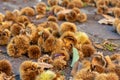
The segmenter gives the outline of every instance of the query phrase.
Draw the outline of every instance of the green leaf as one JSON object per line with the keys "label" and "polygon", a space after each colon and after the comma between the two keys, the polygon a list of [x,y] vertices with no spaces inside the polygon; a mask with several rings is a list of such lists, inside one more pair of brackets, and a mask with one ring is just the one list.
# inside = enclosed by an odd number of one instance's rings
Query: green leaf
{"label": "green leaf", "polygon": [[83,6],[86,7],[89,5],[87,3],[83,3]]}
{"label": "green leaf", "polygon": [[78,51],[74,46],[73,49],[73,56],[72,60],[71,67],[73,67],[75,62],[77,62],[79,59],[79,55]]}
{"label": "green leaf", "polygon": [[36,79],[37,80],[53,80],[56,76],[56,75],[53,71],[47,70],[49,71],[45,71],[43,72],[39,75],[38,76]]}
{"label": "green leaf", "polygon": [[65,72],[63,71],[61,71],[61,75],[65,75]]}
{"label": "green leaf", "polygon": [[110,44],[106,44],[105,47],[107,50],[112,51],[114,50],[112,45]]}
{"label": "green leaf", "polygon": [[43,31],[41,31],[37,33],[40,35],[42,35]]}
{"label": "green leaf", "polygon": [[46,10],[49,11],[50,11],[50,7],[47,7]]}

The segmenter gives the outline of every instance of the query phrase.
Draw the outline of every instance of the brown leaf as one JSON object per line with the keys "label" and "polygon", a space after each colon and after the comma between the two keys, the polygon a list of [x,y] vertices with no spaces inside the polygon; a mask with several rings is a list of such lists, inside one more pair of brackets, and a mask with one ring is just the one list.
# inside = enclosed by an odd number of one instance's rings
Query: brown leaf
{"label": "brown leaf", "polygon": [[102,44],[102,46],[106,49],[104,50],[114,51],[112,50],[117,50],[118,46],[118,45],[107,40],[105,40]]}
{"label": "brown leaf", "polygon": [[94,46],[99,49],[104,49],[104,47],[100,44],[98,44],[94,43]]}
{"label": "brown leaf", "polygon": [[102,14],[102,16],[106,19],[113,19],[115,18],[108,15]]}
{"label": "brown leaf", "polygon": [[[102,52],[98,52],[93,55],[92,57],[94,57],[92,58],[92,65],[100,65],[104,67],[107,65],[105,58]],[[96,58],[97,58],[97,59]],[[99,59],[98,58],[99,58]],[[98,59],[98,60],[97,60]]]}
{"label": "brown leaf", "polygon": [[45,70],[43,69],[47,68],[49,69],[54,67],[53,66],[53,65],[47,63],[41,62],[42,63],[38,63],[38,68]]}
{"label": "brown leaf", "polygon": [[115,19],[108,19],[104,18],[98,21],[99,24],[107,24],[105,25],[109,24],[113,25]]}
{"label": "brown leaf", "polygon": [[2,53],[2,50],[0,50],[0,53]]}
{"label": "brown leaf", "polygon": [[98,23],[103,24],[113,24],[115,20],[115,18],[108,15],[102,14],[102,15],[104,18],[98,21]]}
{"label": "brown leaf", "polygon": [[36,15],[36,18],[37,20],[42,18],[46,16],[44,15]]}
{"label": "brown leaf", "polygon": [[70,12],[72,10],[70,9],[65,9],[63,10],[58,12],[57,15],[60,14],[66,14]]}

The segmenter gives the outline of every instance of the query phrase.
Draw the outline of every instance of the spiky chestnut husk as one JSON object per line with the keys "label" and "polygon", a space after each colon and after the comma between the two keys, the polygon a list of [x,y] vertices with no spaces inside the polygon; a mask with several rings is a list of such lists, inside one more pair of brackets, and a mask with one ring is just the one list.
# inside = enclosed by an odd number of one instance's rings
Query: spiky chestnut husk
{"label": "spiky chestnut husk", "polygon": [[88,69],[88,71],[91,67],[91,62],[85,59],[83,59],[82,62],[83,66],[81,67],[84,69]]}
{"label": "spiky chestnut husk", "polygon": [[51,32],[54,31],[59,31],[59,27],[57,23],[49,21],[45,22],[44,22],[38,25],[38,29],[39,27],[48,28],[46,29],[51,30]]}
{"label": "spiky chestnut husk", "polygon": [[98,75],[95,77],[95,80],[107,80],[107,74],[103,73]]}
{"label": "spiky chestnut husk", "polygon": [[97,12],[98,14],[102,14],[105,13],[105,15],[108,11],[108,9],[109,1],[107,0],[102,1],[104,0],[99,0],[97,1],[96,2],[97,8]]}
{"label": "spiky chestnut husk", "polygon": [[38,39],[38,46],[42,48],[43,48],[44,43],[51,34],[49,31],[44,29],[43,31],[39,32],[40,34],[38,35],[40,35]]}
{"label": "spiky chestnut husk", "polygon": [[11,25],[12,27],[13,22],[11,21],[5,21],[1,23],[1,29],[4,29],[2,30],[6,29],[10,30]]}
{"label": "spiky chestnut husk", "polygon": [[54,16],[49,16],[47,19],[47,21],[57,22],[55,23],[59,22],[58,21],[56,17]]}
{"label": "spiky chestnut husk", "polygon": [[101,7],[97,7],[97,14],[103,14],[104,12],[102,8]]}
{"label": "spiky chestnut husk", "polygon": [[48,0],[48,2],[47,2],[49,6],[51,6],[58,5],[59,1],[60,0]]}
{"label": "spiky chestnut husk", "polygon": [[15,9],[11,12],[17,17],[21,15],[20,13],[20,10],[16,9]]}
{"label": "spiky chestnut husk", "polygon": [[15,21],[16,20],[16,16],[11,12],[10,11],[6,11],[5,16],[5,20],[11,21]]}
{"label": "spiky chestnut husk", "polygon": [[21,15],[17,17],[16,20],[17,23],[24,23],[22,24],[30,23],[30,21],[28,17],[24,15]]}
{"label": "spiky chestnut husk", "polygon": [[108,6],[99,6],[101,7],[97,7],[97,14],[107,14],[108,12]]}
{"label": "spiky chestnut husk", "polygon": [[[31,23],[28,23],[25,27],[25,29],[22,29],[20,32],[20,34],[23,34],[29,37],[31,41],[33,35],[34,35],[37,29],[35,25]],[[23,32],[22,33],[22,31],[23,31]]]}
{"label": "spiky chestnut husk", "polygon": [[44,2],[41,2],[37,4],[35,8],[35,9],[37,13],[37,14],[44,15],[46,14],[46,10],[47,6]]}
{"label": "spiky chestnut husk", "polygon": [[7,60],[3,59],[4,60],[0,60],[0,72],[2,72],[8,75],[11,75],[12,73],[12,67],[11,63]]}
{"label": "spiky chestnut husk", "polygon": [[56,72],[56,76],[55,80],[65,80],[65,76],[60,73],[61,72]]}
{"label": "spiky chestnut husk", "polygon": [[118,1],[116,5],[116,7],[119,7],[120,9],[120,1]]}
{"label": "spiky chestnut husk", "polygon": [[110,1],[110,5],[113,7],[115,7],[117,4],[119,0],[113,0],[115,1],[111,0],[108,0]]}
{"label": "spiky chestnut husk", "polygon": [[71,22],[75,22],[77,19],[77,15],[76,11],[73,10],[69,12],[70,13],[65,14],[65,17],[66,21]]}
{"label": "spiky chestnut husk", "polygon": [[0,80],[16,80],[14,76],[14,75],[9,76],[6,74],[2,72],[1,74],[0,72]]}
{"label": "spiky chestnut husk", "polygon": [[117,74],[115,73],[108,73],[107,76],[107,80],[109,79],[110,80],[119,80],[119,78]]}
{"label": "spiky chestnut husk", "polygon": [[29,58],[38,59],[41,55],[41,48],[39,46],[35,45],[31,45],[28,49],[28,56]]}
{"label": "spiky chestnut husk", "polygon": [[16,44],[9,43],[7,46],[7,52],[9,56],[14,57],[21,57],[22,56],[22,52],[24,52],[15,45]]}
{"label": "spiky chestnut husk", "polygon": [[36,31],[34,31],[36,32],[31,35],[31,44],[37,44],[38,42],[39,37],[41,36],[40,32],[43,32],[44,28],[42,27],[37,27]]}
{"label": "spiky chestnut husk", "polygon": [[120,22],[120,19],[119,18],[115,18],[115,20],[113,24],[114,28],[115,30]]}
{"label": "spiky chestnut husk", "polygon": [[79,47],[84,44],[92,44],[92,42],[90,40],[88,36],[85,32],[76,32],[75,35],[77,39],[78,43],[78,47]]}
{"label": "spiky chestnut husk", "polygon": [[119,60],[120,58],[120,54],[118,53],[116,53],[112,55],[111,54],[110,58],[112,61],[117,60]]}
{"label": "spiky chestnut husk", "polygon": [[21,55],[26,53],[27,52],[27,48],[28,48],[30,44],[29,43],[29,38],[23,35],[20,35],[13,37],[7,47],[7,52],[9,56],[18,57],[22,56]]}
{"label": "spiky chestnut husk", "polygon": [[70,31],[75,33],[76,31],[77,33],[77,28],[75,24],[70,22],[65,22],[61,24],[60,27],[60,33],[63,34],[65,32]]}
{"label": "spiky chestnut husk", "polygon": [[85,80],[94,80],[94,79],[96,75],[96,74],[92,72],[90,72],[84,69],[83,69],[79,71],[78,71],[74,77],[74,80],[80,80],[78,79]]}
{"label": "spiky chestnut husk", "polygon": [[76,45],[77,41],[77,40],[73,32],[68,31],[68,32],[63,33],[61,37],[62,41],[63,41],[63,45],[62,45],[70,54],[71,56],[72,51],[72,47]]}
{"label": "spiky chestnut husk", "polygon": [[[118,67],[119,65],[114,64],[110,58],[109,56],[105,56],[105,57],[107,64],[106,71],[107,73],[111,72],[115,72],[119,77],[120,67]],[[116,70],[117,70],[117,71],[116,72]]]}
{"label": "spiky chestnut husk", "polygon": [[3,30],[0,30],[0,45],[7,45],[10,39],[10,37],[11,35],[9,30],[7,29]]}
{"label": "spiky chestnut husk", "polygon": [[32,23],[27,23],[29,24],[26,24],[25,28],[31,31],[29,32],[32,33],[36,31],[36,27],[38,27],[36,25]]}
{"label": "spiky chestnut husk", "polygon": [[51,56],[50,56],[46,54],[46,55],[41,56],[38,60],[38,62],[46,62],[44,63],[52,64],[53,60],[52,60]]}
{"label": "spiky chestnut husk", "polygon": [[98,75],[97,75],[95,79],[96,80],[109,80],[107,79],[112,80],[119,80],[119,77],[114,73],[105,73],[107,74],[103,73]]}
{"label": "spiky chestnut husk", "polygon": [[92,1],[90,0],[80,0],[84,3],[90,3]]}
{"label": "spiky chestnut husk", "polygon": [[63,13],[57,15],[57,19],[60,21],[65,20],[65,14],[61,14]]}
{"label": "spiky chestnut husk", "polygon": [[13,24],[10,28],[11,34],[12,36],[16,36],[20,34],[20,32],[24,27],[24,25],[15,23],[16,24]]}
{"label": "spiky chestnut husk", "polygon": [[118,65],[115,66],[111,65],[111,66],[106,68],[106,72],[108,73],[112,72],[117,74],[117,75],[120,79],[120,66]]}
{"label": "spiky chestnut husk", "polygon": [[80,9],[76,7],[72,9],[78,14],[81,13]]}
{"label": "spiky chestnut husk", "polygon": [[94,68],[95,67],[99,67],[97,68],[101,67],[105,68],[105,67],[107,64],[106,60],[102,53],[100,54],[94,54],[92,59],[91,63],[93,67]]}
{"label": "spiky chestnut husk", "polygon": [[23,80],[35,80],[36,76],[40,73],[38,73],[37,64],[35,62],[29,61],[24,61],[20,66],[19,70],[20,74],[20,78]]}
{"label": "spiky chestnut husk", "polygon": [[46,71],[45,71],[38,75],[35,80],[57,80],[55,79],[56,75],[53,71],[48,70]]}
{"label": "spiky chestnut husk", "polygon": [[67,62],[70,58],[70,56],[68,52],[64,49],[65,50],[58,50],[51,53],[51,56],[53,59],[58,57],[61,56],[65,56],[64,60],[65,59]]}
{"label": "spiky chestnut husk", "polygon": [[87,21],[87,15],[84,13],[79,13],[81,14],[77,14],[77,18],[78,22],[82,23],[86,21]]}
{"label": "spiky chestnut husk", "polygon": [[119,23],[116,29],[117,33],[120,34],[120,25]]}
{"label": "spiky chestnut husk", "polygon": [[58,31],[53,31],[52,34],[54,37],[59,38],[60,38],[60,32]]}
{"label": "spiky chestnut husk", "polygon": [[106,72],[117,72],[115,71],[117,67],[119,72],[119,69],[116,64],[114,64],[110,58],[110,56],[105,56],[106,64],[107,62]]}
{"label": "spiky chestnut husk", "polygon": [[92,71],[95,71],[99,73],[104,73],[105,72],[105,68],[103,66],[99,65],[92,65],[91,68]]}
{"label": "spiky chestnut husk", "polygon": [[57,15],[57,13],[63,10],[64,10],[64,8],[60,6],[56,6],[58,7],[55,7],[53,12],[54,12],[55,15]]}
{"label": "spiky chestnut husk", "polygon": [[35,12],[33,8],[29,7],[25,7],[21,9],[20,14],[23,15],[30,16],[34,16],[35,14]]}
{"label": "spiky chestnut husk", "polygon": [[118,76],[120,79],[120,66],[119,65],[115,67],[115,72]]}
{"label": "spiky chestnut husk", "polygon": [[68,3],[69,5],[69,0],[61,0],[63,1],[59,4],[62,5],[60,6],[67,7]]}
{"label": "spiky chestnut husk", "polygon": [[97,0],[96,3],[97,7],[108,6],[109,4],[109,0],[103,0],[105,1],[101,0]]}
{"label": "spiky chestnut husk", "polygon": [[53,60],[53,65],[55,69],[60,70],[64,69],[67,64],[67,63],[68,62],[63,59],[59,57],[63,57],[61,56],[58,57]]}
{"label": "spiky chestnut husk", "polygon": [[89,57],[93,55],[96,51],[96,49],[92,46],[94,45],[89,44],[86,44],[82,45],[81,49],[84,55],[84,57]]}
{"label": "spiky chestnut husk", "polygon": [[83,2],[80,0],[73,0],[70,2],[75,4],[75,7],[82,8],[83,6]]}
{"label": "spiky chestnut husk", "polygon": [[61,7],[59,5],[55,5],[50,8],[50,12],[53,12],[54,14],[55,9]]}
{"label": "spiky chestnut husk", "polygon": [[1,13],[0,14],[0,22],[3,22],[5,15]]}
{"label": "spiky chestnut husk", "polygon": [[43,46],[45,52],[52,52],[56,50],[58,50],[62,48],[62,44],[60,40],[51,35],[51,36],[48,37],[45,42]]}
{"label": "spiky chestnut husk", "polygon": [[71,2],[69,2],[67,6],[68,9],[72,9],[75,8],[75,4]]}
{"label": "spiky chestnut husk", "polygon": [[61,39],[62,39],[64,43],[64,39],[66,39],[65,42],[67,40],[72,42],[73,45],[77,44],[77,40],[75,34],[73,32],[67,31],[61,35]]}
{"label": "spiky chestnut husk", "polygon": [[51,36],[50,29],[48,28],[41,27],[45,25],[46,24],[40,24],[37,28],[37,29],[33,35],[32,33],[31,40],[32,38],[31,43],[34,44],[38,44],[39,46],[43,46],[42,45],[47,38],[49,37],[50,34]]}

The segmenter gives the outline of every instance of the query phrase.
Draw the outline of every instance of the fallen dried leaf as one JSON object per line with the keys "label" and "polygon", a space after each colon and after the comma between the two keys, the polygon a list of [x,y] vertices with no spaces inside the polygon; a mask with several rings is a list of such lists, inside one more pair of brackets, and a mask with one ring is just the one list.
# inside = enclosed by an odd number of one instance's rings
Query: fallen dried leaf
{"label": "fallen dried leaf", "polygon": [[38,15],[37,14],[36,19],[40,19],[46,16],[44,15]]}
{"label": "fallen dried leaf", "polygon": [[113,22],[114,24],[115,18],[108,15],[102,14],[102,15],[104,18],[98,21],[98,23],[103,24],[111,24],[112,26]]}
{"label": "fallen dried leaf", "polygon": [[57,15],[60,14],[66,14],[70,12],[71,11],[73,10],[69,9],[65,9],[63,10],[58,12]]}
{"label": "fallen dried leaf", "polygon": [[[105,58],[102,52],[98,52],[96,53],[91,57],[93,57],[92,61],[92,65],[100,65],[104,67],[107,65]],[[102,60],[98,60],[95,58],[98,58]],[[102,63],[104,64],[99,64]]]}
{"label": "fallen dried leaf", "polygon": [[102,45],[106,51],[107,50],[112,51],[117,49],[118,45],[109,41],[105,40],[102,44]]}
{"label": "fallen dried leaf", "polygon": [[102,16],[106,19],[113,19],[115,18],[108,15],[102,14]]}
{"label": "fallen dried leaf", "polygon": [[113,25],[115,19],[106,19],[104,18],[98,21],[99,24],[107,24],[105,25],[109,24]]}
{"label": "fallen dried leaf", "polygon": [[104,47],[100,44],[98,44],[94,43],[94,46],[99,49],[104,49]]}
{"label": "fallen dried leaf", "polygon": [[107,40],[103,41],[105,42],[99,43],[95,43],[93,44],[95,47],[99,49],[112,51],[117,50],[118,46],[118,45]]}
{"label": "fallen dried leaf", "polygon": [[39,63],[38,64],[38,68],[44,68],[42,69],[47,68],[53,68],[53,65],[47,63],[41,62]]}
{"label": "fallen dried leaf", "polygon": [[7,8],[5,7],[1,8],[4,10],[7,10]]}
{"label": "fallen dried leaf", "polygon": [[0,53],[2,53],[2,50],[0,50]]}

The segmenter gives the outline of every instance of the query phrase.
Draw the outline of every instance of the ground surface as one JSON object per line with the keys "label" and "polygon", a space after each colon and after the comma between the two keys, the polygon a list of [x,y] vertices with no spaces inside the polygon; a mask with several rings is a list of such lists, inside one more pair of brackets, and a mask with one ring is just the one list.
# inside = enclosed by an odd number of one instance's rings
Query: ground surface
{"label": "ground surface", "polygon": [[[86,32],[89,36],[92,41],[95,42],[101,42],[106,39],[107,39],[119,45],[120,45],[120,35],[119,35],[115,32],[113,27],[108,25],[102,25],[98,24],[98,22],[97,21],[102,18],[100,15],[96,15],[95,12],[96,11],[94,7],[87,7],[80,10],[86,13],[87,13],[88,17],[88,21],[85,23],[76,23],[78,22],[74,23],[77,25],[78,29],[78,30]],[[34,5],[40,1],[38,0],[0,0],[0,12],[5,13],[5,10],[11,10],[11,11],[15,9],[19,9],[26,6],[36,6]],[[19,80],[20,80],[19,77],[19,66],[22,62],[26,60],[30,60],[30,59],[24,56],[23,56],[19,58],[14,58],[10,57],[7,55],[5,47],[1,46],[0,45],[0,49],[4,50],[5,51],[4,55],[3,53],[0,53],[0,60],[3,59],[7,59],[11,62],[13,66],[13,70],[16,75],[16,79]],[[64,71],[67,78],[66,80],[69,80],[70,74],[69,75],[71,68],[69,67],[67,67]],[[105,55],[110,54],[112,54],[116,52],[119,52],[119,50],[117,51],[112,51],[114,52],[107,51],[103,51]],[[34,22],[39,23],[43,22],[47,19],[41,19],[43,20],[38,21],[40,20],[37,21],[33,20]],[[59,22],[60,25],[63,22]],[[42,0],[45,1],[47,0]]]}

